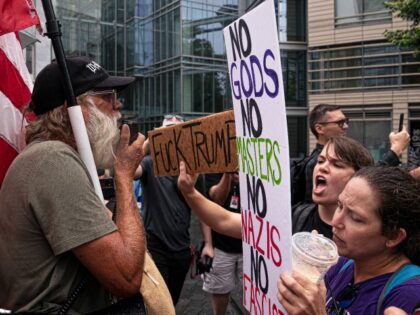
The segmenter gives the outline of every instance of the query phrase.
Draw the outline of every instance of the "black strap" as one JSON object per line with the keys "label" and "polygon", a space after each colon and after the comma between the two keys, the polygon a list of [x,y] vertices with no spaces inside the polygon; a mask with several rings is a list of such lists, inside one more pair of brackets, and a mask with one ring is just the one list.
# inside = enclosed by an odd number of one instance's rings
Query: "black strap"
{"label": "black strap", "polygon": [[63,305],[58,312],[59,315],[62,315],[67,314],[68,311],[75,301],[79,295],[82,289],[83,289],[87,282],[87,278],[85,275],[79,284],[73,291],[70,295],[67,300]]}

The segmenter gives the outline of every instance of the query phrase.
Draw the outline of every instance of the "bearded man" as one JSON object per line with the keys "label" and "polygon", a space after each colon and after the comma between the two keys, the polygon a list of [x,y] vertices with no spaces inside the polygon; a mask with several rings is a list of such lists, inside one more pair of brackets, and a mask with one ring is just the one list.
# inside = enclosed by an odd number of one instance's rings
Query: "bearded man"
{"label": "bearded man", "polygon": [[110,76],[101,66],[85,57],[68,58],[67,64],[77,100],[81,107],[97,168],[114,168],[118,216],[115,223],[111,219],[110,213],[96,194],[89,174],[77,151],[67,111],[67,103],[58,65],[53,63],[44,68],[36,78],[30,108],[38,117],[26,127],[27,147],[15,160],[9,169],[0,192],[0,307],[18,312],[83,314],[100,311],[123,298],[141,300],[139,293],[142,276],[145,246],[142,222],[137,208],[132,185],[134,173],[143,156],[142,146],[145,138],[140,134],[130,146],[128,125],[123,125],[120,136],[117,123],[122,105],[116,98],[116,93],[130,84],[135,78]]}

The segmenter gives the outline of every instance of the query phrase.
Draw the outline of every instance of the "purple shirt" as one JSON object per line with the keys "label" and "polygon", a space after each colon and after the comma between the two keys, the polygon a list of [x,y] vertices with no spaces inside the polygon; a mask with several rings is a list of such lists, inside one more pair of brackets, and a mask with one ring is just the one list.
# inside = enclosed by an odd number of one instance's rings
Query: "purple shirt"
{"label": "purple shirt", "polygon": [[[348,314],[356,315],[357,314],[374,315],[376,311],[376,306],[382,290],[392,273],[388,273],[364,281],[359,283],[358,291],[350,305],[346,309]],[[408,313],[412,312],[417,302],[420,301],[420,278],[414,278],[403,283],[393,288],[383,301],[380,314],[389,306],[395,306],[404,310]],[[335,266],[330,268],[325,277],[327,288],[327,300],[326,307],[327,309],[332,305],[331,293],[336,299],[348,284],[353,282],[354,268],[353,263],[340,273],[339,271],[344,264],[348,259],[341,256],[338,262]]]}

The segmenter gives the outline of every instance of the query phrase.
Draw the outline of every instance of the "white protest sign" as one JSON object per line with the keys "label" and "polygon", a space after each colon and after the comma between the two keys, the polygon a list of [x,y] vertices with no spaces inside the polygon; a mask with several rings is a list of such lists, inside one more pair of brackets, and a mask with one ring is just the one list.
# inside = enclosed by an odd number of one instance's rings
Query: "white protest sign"
{"label": "white protest sign", "polygon": [[260,5],[225,28],[224,33],[234,108],[236,127],[238,162],[240,181],[243,251],[244,261],[243,304],[251,314],[262,314],[273,315],[286,313],[277,299],[277,281],[282,270],[291,271],[291,220],[289,168],[289,152],[286,115],[278,39],[273,0],[267,0]]}

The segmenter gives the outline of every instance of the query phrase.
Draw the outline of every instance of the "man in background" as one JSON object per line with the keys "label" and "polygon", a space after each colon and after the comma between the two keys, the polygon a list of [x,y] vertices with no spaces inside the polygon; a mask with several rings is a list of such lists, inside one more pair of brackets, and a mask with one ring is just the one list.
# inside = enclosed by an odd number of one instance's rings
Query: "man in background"
{"label": "man in background", "polygon": [[[144,225],[147,236],[147,248],[164,279],[170,292],[174,305],[177,304],[183,285],[186,275],[189,269],[191,260],[190,237],[189,231],[190,223],[191,211],[177,187],[177,176],[155,176],[153,169],[153,161],[150,154],[143,159],[136,172],[135,179],[140,179],[142,187],[143,197],[143,211]],[[177,115],[166,115],[163,121],[161,129],[183,122],[182,117]],[[201,193],[205,193],[205,185],[204,178],[201,174],[197,181],[196,187]],[[148,150],[149,144],[147,139],[144,149]]]}

